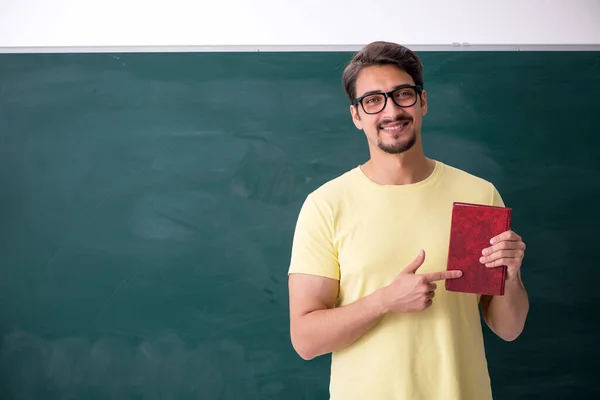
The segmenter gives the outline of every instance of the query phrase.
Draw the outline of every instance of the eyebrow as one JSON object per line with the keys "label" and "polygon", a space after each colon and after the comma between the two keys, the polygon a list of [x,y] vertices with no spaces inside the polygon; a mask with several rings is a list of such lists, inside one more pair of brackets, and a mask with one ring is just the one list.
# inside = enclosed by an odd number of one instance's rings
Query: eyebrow
{"label": "eyebrow", "polygon": [[[384,93],[383,91],[379,90],[373,90],[365,93],[360,96],[356,97],[359,98],[374,94],[379,94]],[[394,87],[391,91],[394,91],[405,87],[409,87],[413,86],[413,85],[405,83],[403,84],[401,84]]]}

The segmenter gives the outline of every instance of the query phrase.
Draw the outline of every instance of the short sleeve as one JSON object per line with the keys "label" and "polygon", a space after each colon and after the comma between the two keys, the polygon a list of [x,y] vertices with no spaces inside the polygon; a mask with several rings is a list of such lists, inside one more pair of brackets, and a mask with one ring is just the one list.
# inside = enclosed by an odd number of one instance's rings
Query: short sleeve
{"label": "short sleeve", "polygon": [[319,206],[311,194],[306,199],[301,208],[297,221],[294,234],[291,253],[291,261],[288,273],[302,273],[316,275],[338,280],[340,276],[339,264],[337,255],[337,251],[334,245],[333,238],[332,216],[330,212],[323,212],[328,207]]}
{"label": "short sleeve", "polygon": [[495,206],[504,207],[505,207],[505,205],[501,196],[499,192],[495,186],[493,184],[492,187],[492,200],[491,205]]}

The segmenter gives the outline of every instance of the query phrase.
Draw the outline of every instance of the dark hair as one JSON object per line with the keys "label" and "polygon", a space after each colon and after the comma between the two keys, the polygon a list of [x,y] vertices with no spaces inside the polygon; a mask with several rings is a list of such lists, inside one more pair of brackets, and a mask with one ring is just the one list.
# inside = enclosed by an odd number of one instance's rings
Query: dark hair
{"label": "dark hair", "polygon": [[413,79],[416,85],[424,87],[423,80],[423,66],[421,61],[415,52],[399,44],[381,41],[377,41],[367,45],[357,53],[354,56],[345,69],[342,75],[342,82],[346,93],[351,103],[356,96],[356,81],[360,72],[364,67],[378,65],[395,65],[410,75]]}

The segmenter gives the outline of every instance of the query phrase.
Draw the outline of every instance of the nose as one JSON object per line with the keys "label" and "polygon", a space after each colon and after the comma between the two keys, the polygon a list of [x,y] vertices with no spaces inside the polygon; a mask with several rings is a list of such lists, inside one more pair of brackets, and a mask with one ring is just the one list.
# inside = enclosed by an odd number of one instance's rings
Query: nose
{"label": "nose", "polygon": [[401,107],[397,106],[390,96],[388,97],[384,108],[381,112],[382,115],[389,116],[396,116],[399,114],[403,114],[405,110]]}

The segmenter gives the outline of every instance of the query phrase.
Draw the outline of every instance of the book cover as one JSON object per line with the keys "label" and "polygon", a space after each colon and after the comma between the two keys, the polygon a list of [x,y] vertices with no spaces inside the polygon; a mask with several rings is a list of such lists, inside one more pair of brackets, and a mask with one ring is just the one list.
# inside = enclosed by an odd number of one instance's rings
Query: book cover
{"label": "book cover", "polygon": [[487,267],[479,261],[483,249],[491,246],[490,239],[503,232],[510,229],[512,208],[459,202],[453,202],[452,217],[448,256],[447,270],[461,270],[464,274],[459,278],[445,280],[445,287],[449,291],[490,295],[503,295],[506,276],[506,265],[492,268]]}

